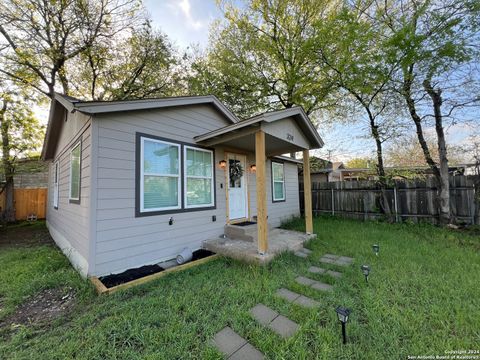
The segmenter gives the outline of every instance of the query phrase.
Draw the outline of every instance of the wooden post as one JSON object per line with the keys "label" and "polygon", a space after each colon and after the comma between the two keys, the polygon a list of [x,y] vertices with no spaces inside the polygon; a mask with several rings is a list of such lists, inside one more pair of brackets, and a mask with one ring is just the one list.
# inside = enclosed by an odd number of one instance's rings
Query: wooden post
{"label": "wooden post", "polygon": [[394,191],[394,199],[393,197],[394,203],[395,215],[395,219],[398,224],[399,220],[398,211],[398,207],[397,188],[396,184],[395,182]]}
{"label": "wooden post", "polygon": [[266,164],[265,141],[265,133],[260,130],[255,135],[255,145],[256,167],[256,187],[257,209],[257,221],[258,243],[258,252],[263,255],[267,253],[268,249],[268,235],[266,189]]}
{"label": "wooden post", "polygon": [[336,215],[335,214],[335,210],[334,193],[334,188],[332,188],[331,191],[331,208],[332,216]]}
{"label": "wooden post", "polygon": [[309,151],[304,149],[303,154],[303,166],[304,188],[304,209],[305,213],[306,233],[309,234],[313,234],[312,204],[312,190],[310,174],[310,170]]}

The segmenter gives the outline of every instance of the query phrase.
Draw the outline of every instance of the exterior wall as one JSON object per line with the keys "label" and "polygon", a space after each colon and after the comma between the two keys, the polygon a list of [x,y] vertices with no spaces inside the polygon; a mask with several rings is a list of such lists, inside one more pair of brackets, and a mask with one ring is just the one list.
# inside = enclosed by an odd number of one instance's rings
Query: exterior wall
{"label": "exterior wall", "polygon": [[[92,201],[97,204],[92,211],[95,244],[91,252],[95,263],[90,274],[99,276],[111,273],[117,273],[127,269],[174,258],[185,246],[195,250],[201,248],[203,241],[223,234],[227,216],[226,211],[226,184],[225,171],[218,167],[218,162],[226,158],[223,147],[216,147],[214,152],[216,208],[214,209],[135,217],[135,141],[137,132],[169,139],[180,142],[194,144],[194,137],[229,124],[225,118],[207,105],[188,106],[188,107],[106,114],[96,116],[93,121],[94,137],[94,153],[98,154],[92,173],[97,173],[92,185],[97,191],[92,192]],[[300,214],[299,203],[297,164],[285,163],[286,186],[286,201],[273,203],[271,193],[271,165],[269,160],[267,167],[269,225],[278,226],[283,219]],[[250,204],[250,216],[256,215],[255,174],[249,171],[250,165],[255,163],[255,157],[253,153],[248,156],[246,173],[249,188]],[[169,225],[169,218],[173,217],[173,224]]]}
{"label": "exterior wall", "polygon": [[[298,167],[296,163],[284,162],[285,186],[285,201],[273,202],[272,191],[272,185],[271,160],[267,160],[266,174],[267,194],[267,203],[268,225],[271,227],[278,227],[281,223],[283,221],[295,216],[300,216],[299,190],[298,177]],[[255,175],[249,172],[248,177],[250,209],[250,217],[256,216],[257,212],[256,207],[256,182]],[[248,157],[248,169],[250,165],[255,163],[255,157],[253,154]]]}
{"label": "exterior wall", "polygon": [[[327,173],[315,173],[311,174],[311,181],[312,183],[327,182],[329,181],[329,174]],[[299,177],[299,182],[302,183],[303,183],[303,174],[300,174]]]}
{"label": "exterior wall", "polygon": [[18,174],[14,176],[14,187],[17,189],[23,188],[21,189],[45,188],[48,188],[49,172],[26,173]]}
{"label": "exterior wall", "polygon": [[[54,158],[49,164],[47,215],[47,226],[53,239],[81,274],[85,276],[88,271],[90,243],[89,231],[90,193],[91,131],[91,121],[89,117],[78,112],[68,115],[67,119],[63,124]],[[79,204],[69,202],[70,166],[70,150],[81,139],[81,181],[80,200]],[[58,209],[53,208],[54,164],[59,160],[59,192]]]}
{"label": "exterior wall", "polygon": [[[226,221],[226,203],[224,183],[224,172],[216,166],[223,157],[223,151],[216,149],[214,158],[215,172],[216,209],[184,212],[140,217],[135,217],[135,136],[137,132],[170,139],[176,141],[194,144],[194,137],[229,124],[226,119],[209,105],[199,105],[164,109],[106,114],[95,117],[94,128],[98,128],[98,142],[96,171],[97,177],[94,187],[98,190],[91,196],[96,197],[95,233],[96,241],[94,250],[95,269],[93,274],[98,275],[121,272],[126,269],[173,258],[186,246],[193,250],[201,248],[204,240],[221,235]],[[173,225],[169,225],[169,218],[173,217]],[[216,215],[216,222],[211,218]]]}

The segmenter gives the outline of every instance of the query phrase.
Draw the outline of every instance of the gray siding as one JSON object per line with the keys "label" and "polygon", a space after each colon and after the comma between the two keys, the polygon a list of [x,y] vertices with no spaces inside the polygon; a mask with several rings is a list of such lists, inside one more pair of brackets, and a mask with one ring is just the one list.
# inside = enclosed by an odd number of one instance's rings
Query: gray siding
{"label": "gray siding", "polygon": [[[141,217],[135,217],[135,133],[139,132],[188,143],[194,143],[193,137],[229,124],[227,120],[209,105],[198,105],[185,107],[100,115],[94,119],[98,128],[98,153],[97,166],[95,274],[100,275],[122,271],[129,268],[156,262],[176,256],[182,248],[187,246],[193,249],[201,248],[203,240],[221,235],[226,220],[225,193],[220,184],[224,184],[224,173],[216,167],[216,209]],[[215,165],[223,158],[223,152],[215,151]],[[168,224],[171,215],[174,220],[173,226]],[[214,214],[217,218],[216,222],[211,221]]]}
{"label": "gray siding", "polygon": [[[284,162],[285,182],[285,201],[273,203],[272,192],[271,175],[271,161],[268,159],[266,168],[267,182],[267,202],[268,224],[273,227],[278,227],[282,221],[300,215],[298,176],[298,169],[297,164],[289,162]],[[251,216],[255,216],[257,214],[256,205],[256,191],[255,174],[249,173],[249,189]],[[248,166],[255,163],[255,158],[252,154],[248,159],[249,164]]]}
{"label": "gray siding", "polygon": [[[90,190],[91,134],[91,121],[88,116],[78,113],[68,114],[67,121],[63,123],[58,146],[55,153],[54,159],[49,165],[48,187],[47,220],[51,235],[73,263],[77,265],[78,261],[87,263],[89,258],[89,249],[90,245],[89,232]],[[81,139],[81,181],[80,204],[70,203],[69,198],[70,168],[70,150]],[[59,160],[59,194],[58,209],[53,209],[54,163]],[[78,259],[79,255],[84,259]],[[87,270],[82,268],[82,272]]]}

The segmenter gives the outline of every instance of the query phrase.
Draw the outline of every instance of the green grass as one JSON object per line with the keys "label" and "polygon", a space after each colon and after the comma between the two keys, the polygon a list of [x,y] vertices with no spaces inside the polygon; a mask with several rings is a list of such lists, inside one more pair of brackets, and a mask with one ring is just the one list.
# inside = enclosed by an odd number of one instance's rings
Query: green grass
{"label": "green grass", "polygon": [[[0,255],[0,293],[10,313],[26,297],[45,287],[68,286],[75,288],[80,299],[73,314],[48,327],[23,327],[0,338],[0,358],[17,359],[45,358],[52,359],[221,359],[221,355],[207,343],[215,333],[227,325],[247,339],[270,359],[403,359],[410,355],[442,355],[448,350],[477,349],[480,342],[480,271],[479,238],[426,225],[395,225],[371,222],[364,223],[330,218],[316,218],[314,225],[318,238],[306,246],[314,251],[307,261],[286,253],[267,267],[250,266],[226,259],[219,259],[184,272],[174,273],[145,285],[109,296],[96,296],[88,285],[78,277],[58,251],[48,246],[7,251]],[[284,340],[253,321],[248,310],[260,301],[300,324],[300,331],[292,338]],[[355,257],[354,265],[345,269],[343,278],[336,280],[320,275],[308,275],[307,270],[310,265],[319,265],[317,261],[326,252]],[[280,287],[285,287],[316,299],[323,305],[317,310],[299,308],[275,297],[274,293]],[[333,293],[326,294],[295,284],[296,275],[306,275],[335,285]],[[341,343],[341,333],[334,309],[339,303],[354,310],[347,328],[349,342],[345,347]],[[363,262],[372,266],[370,283],[366,284],[359,268]],[[303,221],[295,220],[288,224],[289,228],[303,230]],[[373,243],[380,243],[380,256],[376,257],[370,248]]]}

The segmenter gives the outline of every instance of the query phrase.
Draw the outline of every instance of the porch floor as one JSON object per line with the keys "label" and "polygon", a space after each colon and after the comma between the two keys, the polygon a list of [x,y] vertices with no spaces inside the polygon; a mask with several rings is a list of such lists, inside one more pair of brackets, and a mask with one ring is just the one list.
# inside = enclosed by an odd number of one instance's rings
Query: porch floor
{"label": "porch floor", "polygon": [[274,228],[270,228],[268,232],[268,242],[269,246],[266,254],[262,255],[258,254],[258,247],[255,235],[254,241],[250,241],[228,238],[215,238],[204,241],[203,248],[221,255],[250,263],[261,264],[265,264],[273,260],[275,256],[283,252],[288,251],[294,252],[300,250],[305,242],[315,237],[315,234],[308,234],[295,231]]}

